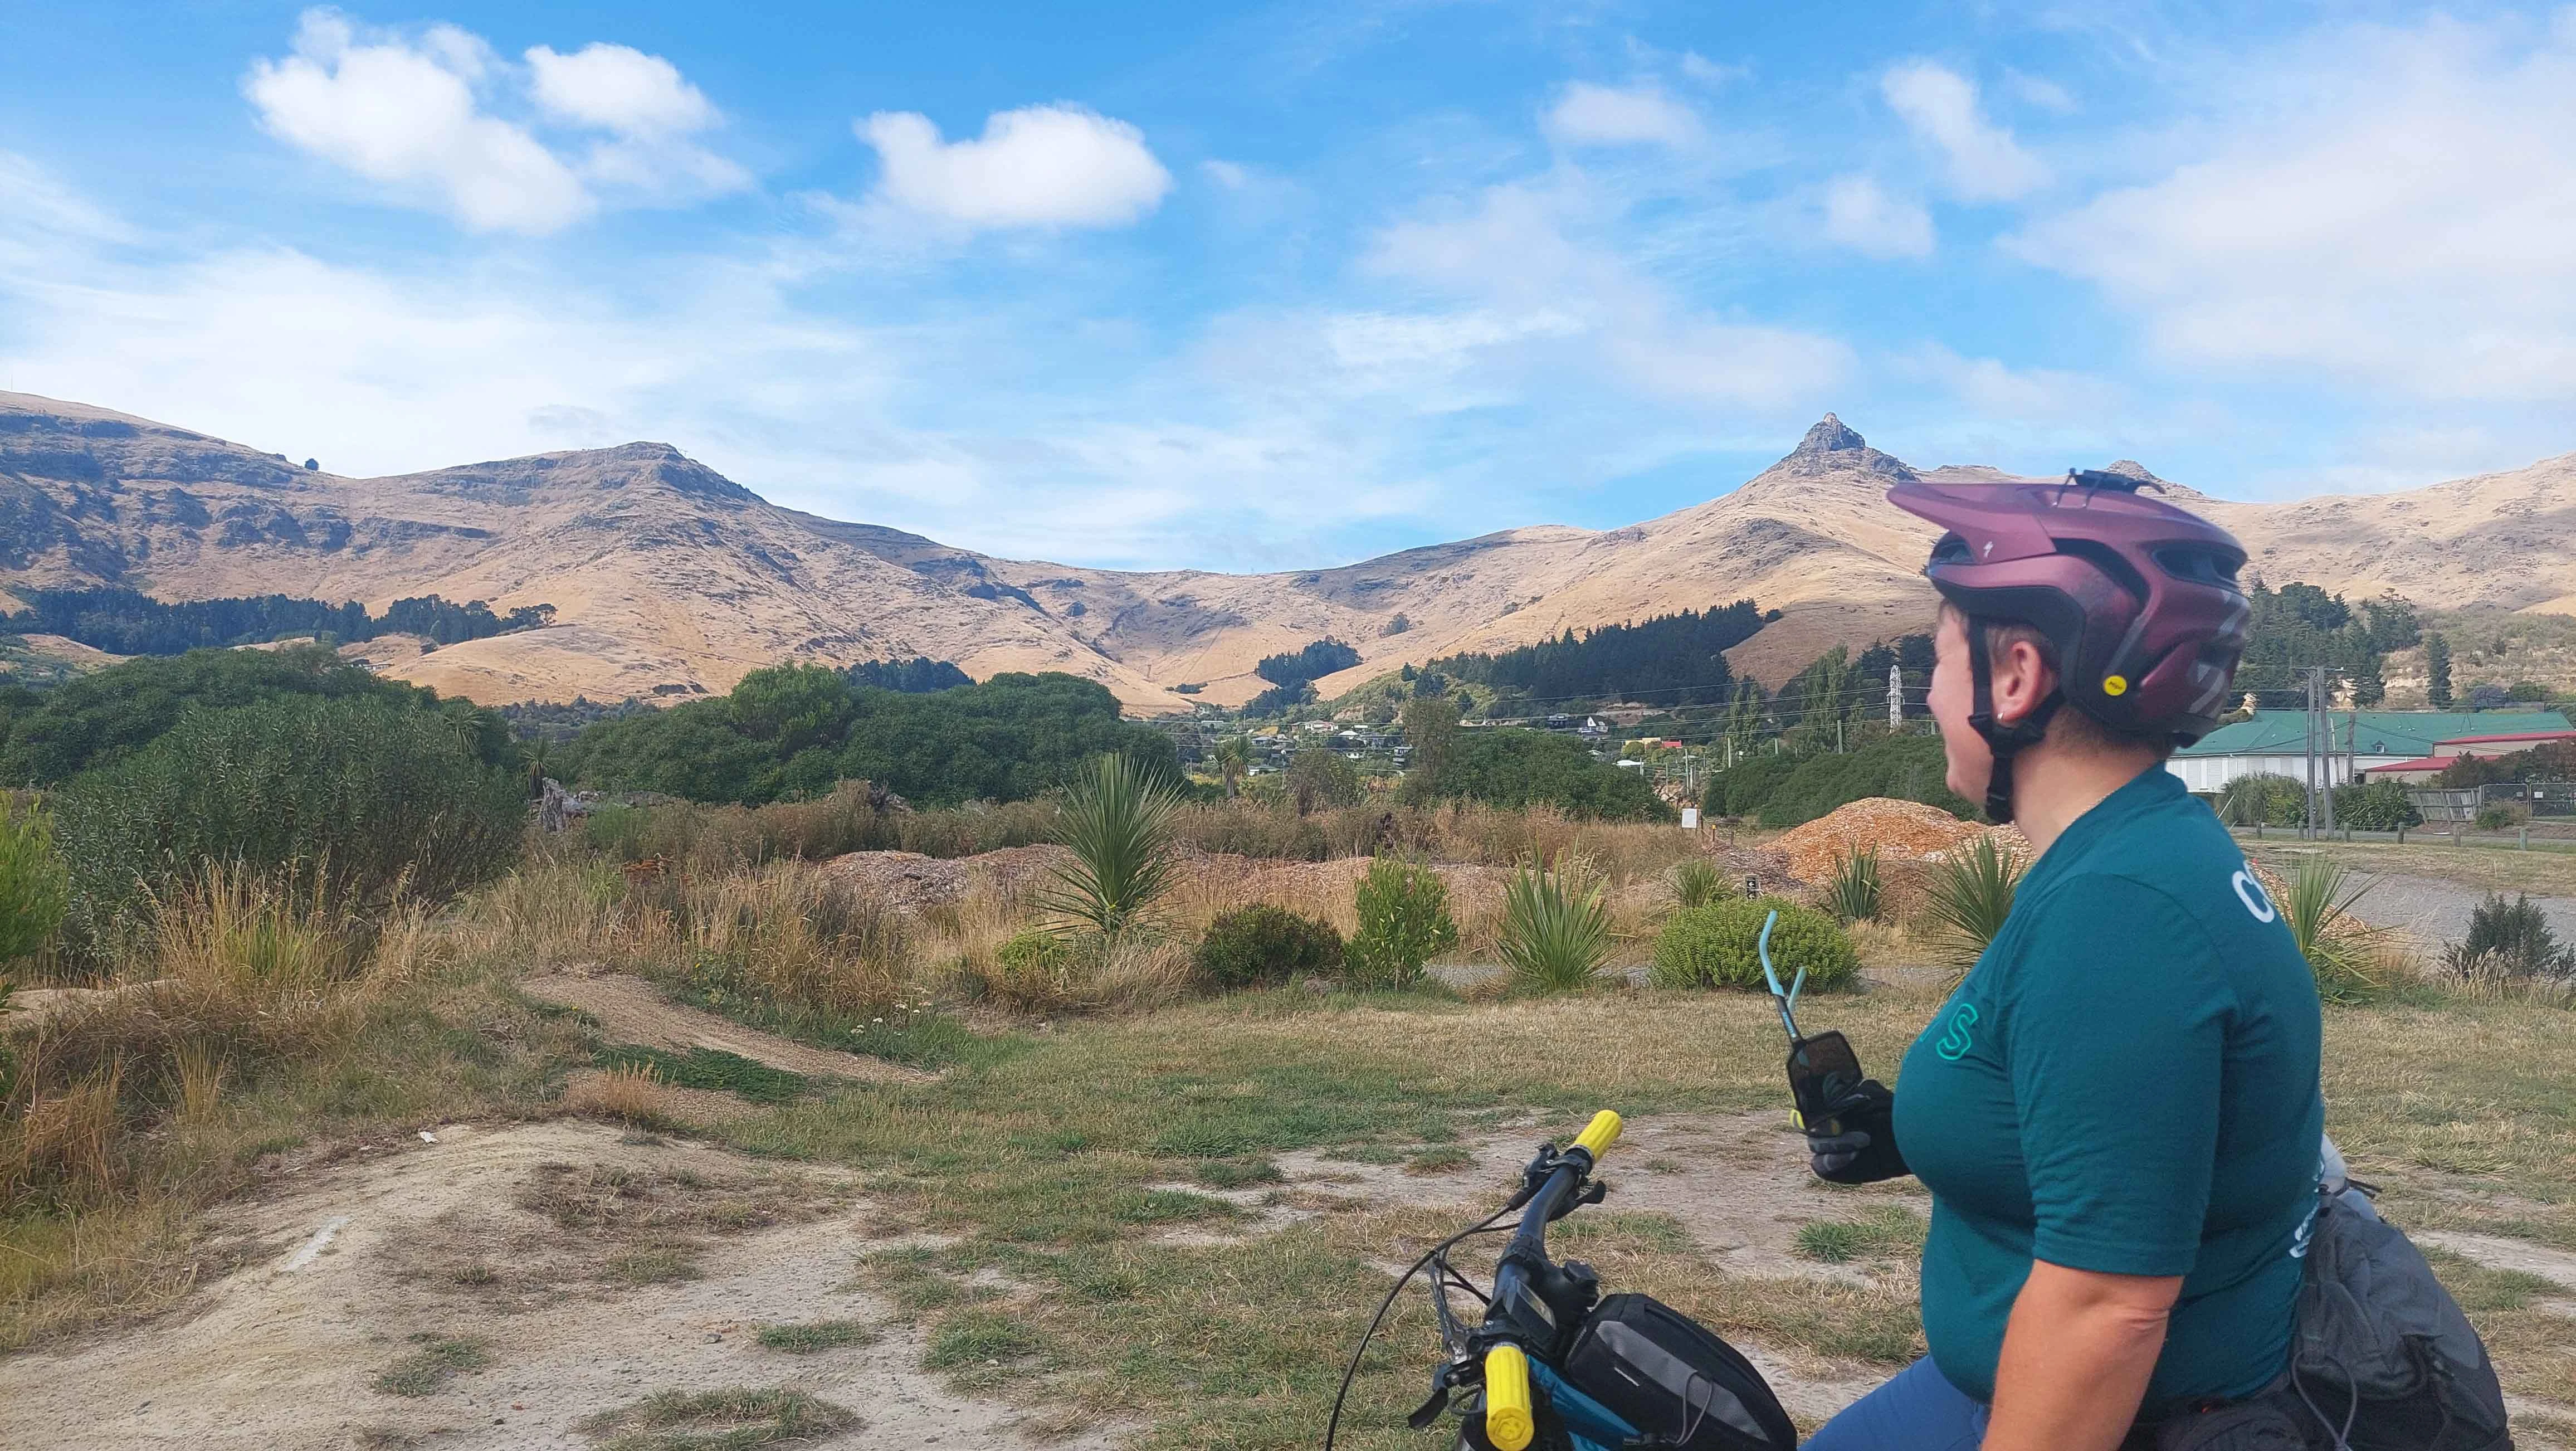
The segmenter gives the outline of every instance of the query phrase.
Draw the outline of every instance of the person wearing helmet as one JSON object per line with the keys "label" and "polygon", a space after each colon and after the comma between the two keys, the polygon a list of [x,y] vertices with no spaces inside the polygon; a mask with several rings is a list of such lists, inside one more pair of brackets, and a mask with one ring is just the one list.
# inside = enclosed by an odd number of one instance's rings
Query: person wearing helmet
{"label": "person wearing helmet", "polygon": [[1920,1272],[1927,1356],[1835,1417],[1808,1445],[1816,1451],[2094,1451],[2167,1445],[2197,1411],[2264,1393],[2286,1371],[2321,1135],[2319,996],[2285,923],[2224,827],[2163,765],[2172,748],[2212,730],[2243,650],[2249,607],[2235,579],[2246,554],[2224,529],[2138,492],[2138,479],[2086,471],[2059,483],[1944,487],[1913,479],[1888,491],[1889,501],[1943,528],[1925,572],[1942,598],[1930,699],[1953,790],[2022,828],[2035,852],[2004,925],[1902,1060],[1898,1093],[1868,1081],[1809,1135],[1815,1173],[1848,1184],[1913,1174],[1930,1190],[1934,1208]]}

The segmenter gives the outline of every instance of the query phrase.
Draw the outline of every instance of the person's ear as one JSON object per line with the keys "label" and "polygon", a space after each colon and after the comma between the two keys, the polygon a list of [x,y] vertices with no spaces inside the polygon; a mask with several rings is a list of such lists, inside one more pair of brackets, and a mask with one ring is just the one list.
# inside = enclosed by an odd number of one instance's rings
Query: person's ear
{"label": "person's ear", "polygon": [[1991,691],[1996,722],[2007,726],[2027,719],[2058,686],[2053,672],[2046,664],[2037,646],[2026,639],[2015,639],[1991,656]]}

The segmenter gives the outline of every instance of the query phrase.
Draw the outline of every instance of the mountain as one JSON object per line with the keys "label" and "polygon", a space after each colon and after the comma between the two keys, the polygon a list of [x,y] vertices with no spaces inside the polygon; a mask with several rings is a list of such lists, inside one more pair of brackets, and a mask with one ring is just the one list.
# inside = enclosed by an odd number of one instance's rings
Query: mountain
{"label": "mountain", "polygon": [[[275,592],[383,606],[412,594],[558,608],[555,625],[432,649],[374,642],[379,669],[480,700],[670,697],[725,690],[746,671],[791,656],[834,663],[915,653],[953,660],[978,677],[1005,670],[1061,670],[1101,681],[1136,711],[1239,703],[1261,689],[1254,663],[1329,634],[1356,646],[1363,664],[1318,684],[1329,695],[1403,662],[1524,644],[1571,629],[1750,597],[1785,616],[1730,654],[1738,668],[1775,684],[1837,641],[1864,643],[1922,627],[1932,600],[1918,574],[1931,531],[1880,498],[1890,482],[1919,475],[1829,414],[1779,463],[1712,500],[1619,530],[1525,527],[1322,570],[1251,575],[1113,571],[992,558],[893,530],[780,509],[663,443],[637,443],[373,479],[347,479],[187,430],[82,405],[0,392],[0,587],[122,584],[175,600]],[[2576,453],[2519,469],[2396,494],[2236,504],[2165,484],[2168,494],[2235,529],[2268,580],[2304,580],[2357,596],[2392,588],[2427,606],[2576,612]],[[1961,483],[2005,481],[1993,468],[1951,465],[1919,476]]]}

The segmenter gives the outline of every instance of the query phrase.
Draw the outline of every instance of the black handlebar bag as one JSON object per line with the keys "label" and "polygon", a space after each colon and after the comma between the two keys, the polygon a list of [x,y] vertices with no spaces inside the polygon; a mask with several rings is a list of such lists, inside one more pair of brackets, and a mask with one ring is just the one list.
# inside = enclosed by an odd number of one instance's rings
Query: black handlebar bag
{"label": "black handlebar bag", "polygon": [[2312,1412],[2353,1451],[2511,1451],[2502,1390],[2479,1336],[2417,1248],[2396,1227],[2380,1219],[2357,1190],[2321,1196],[2297,1310],[2291,1381]]}
{"label": "black handlebar bag", "polygon": [[1561,1369],[1567,1381],[1639,1429],[1640,1438],[1629,1445],[1688,1451],[1795,1451],[1796,1429],[1757,1369],[1734,1347],[1678,1312],[1643,1294],[1621,1293],[1602,1298],[1565,1355]]}

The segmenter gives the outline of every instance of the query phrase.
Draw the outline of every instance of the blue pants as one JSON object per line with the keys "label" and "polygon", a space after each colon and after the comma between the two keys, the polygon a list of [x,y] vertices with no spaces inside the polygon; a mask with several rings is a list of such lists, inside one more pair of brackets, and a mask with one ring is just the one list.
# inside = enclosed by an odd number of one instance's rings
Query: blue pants
{"label": "blue pants", "polygon": [[1929,1358],[1921,1359],[1844,1410],[1804,1443],[1805,1451],[1976,1451],[1987,1428],[1988,1409],[1948,1383]]}

